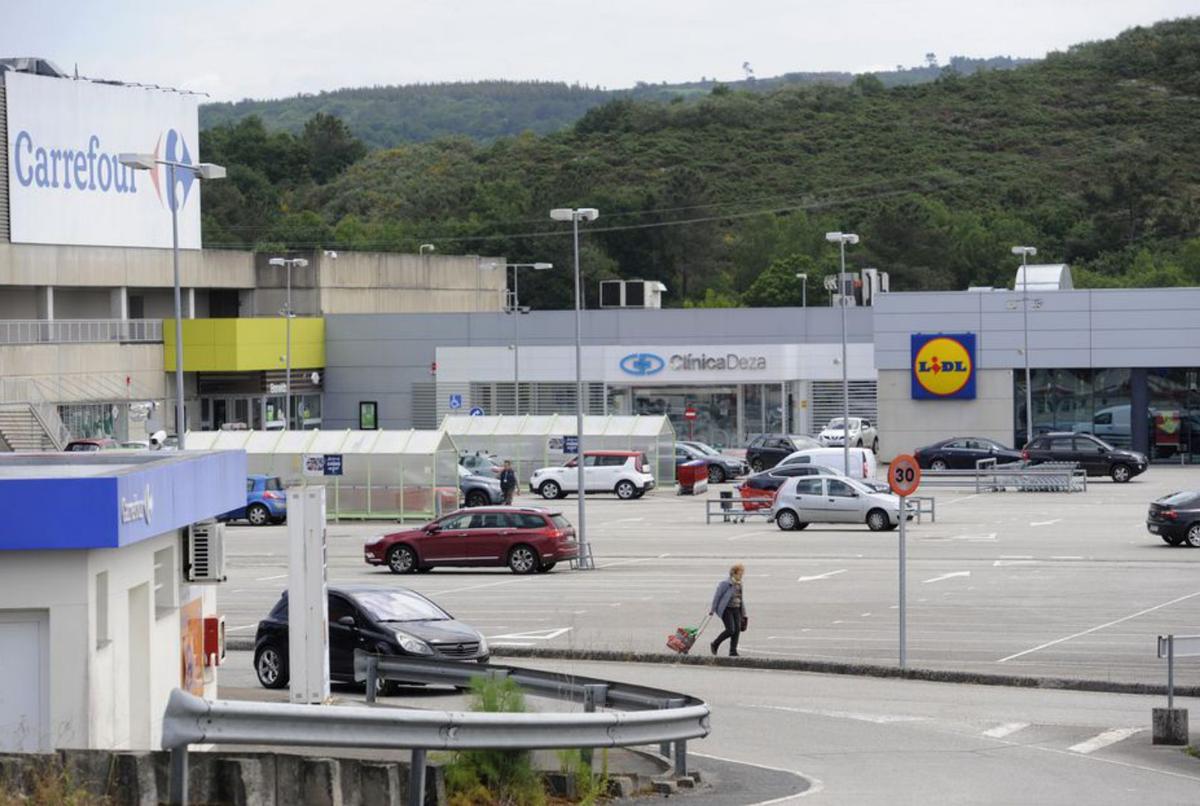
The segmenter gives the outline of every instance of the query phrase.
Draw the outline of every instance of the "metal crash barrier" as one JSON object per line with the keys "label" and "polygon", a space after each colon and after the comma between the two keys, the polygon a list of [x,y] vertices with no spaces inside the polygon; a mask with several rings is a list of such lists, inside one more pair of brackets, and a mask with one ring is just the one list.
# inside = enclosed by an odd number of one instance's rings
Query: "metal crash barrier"
{"label": "metal crash barrier", "polygon": [[[379,679],[466,686],[473,677],[492,675],[510,677],[535,694],[583,703],[585,711],[572,713],[485,713],[203,700],[179,690],[172,691],[163,720],[162,747],[170,752],[170,803],[186,806],[188,798],[188,746],[201,743],[403,749],[412,750],[407,803],[414,806],[424,803],[426,755],[429,750],[515,750],[623,747],[654,744],[675,746],[675,770],[686,775],[686,740],[706,737],[710,731],[708,705],[695,698],[664,691],[612,682],[517,668],[375,656],[356,651],[355,670],[367,684],[370,697]],[[629,710],[598,712],[596,707],[615,707]]]}
{"label": "metal crash barrier", "polygon": [[1023,462],[999,465],[994,458],[980,459],[974,469],[922,470],[922,486],[934,486],[960,488],[973,488],[978,493],[1012,490],[1023,492],[1087,492],[1087,473],[1074,462],[1049,462],[1031,465]]}

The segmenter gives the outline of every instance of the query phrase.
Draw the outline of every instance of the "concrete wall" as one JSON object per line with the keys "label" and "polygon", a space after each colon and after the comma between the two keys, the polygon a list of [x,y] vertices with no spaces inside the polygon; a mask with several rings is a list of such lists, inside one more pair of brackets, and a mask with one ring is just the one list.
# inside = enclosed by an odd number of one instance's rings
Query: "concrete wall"
{"label": "concrete wall", "polygon": [[879,461],[889,461],[898,453],[907,453],[936,441],[955,436],[989,437],[1007,445],[1011,443],[1013,432],[1013,383],[1011,370],[978,370],[976,376],[977,399],[973,400],[915,400],[911,398],[911,372],[906,368],[902,370],[879,370],[877,384],[880,449],[878,455]]}
{"label": "concrete wall", "polygon": [[[0,285],[117,287],[121,286],[168,287],[174,285],[171,250],[140,248],[62,246],[0,242]],[[207,249],[180,251],[181,285],[187,287],[254,288],[253,252]]]}
{"label": "concrete wall", "polygon": [[161,400],[166,392],[162,344],[104,344],[48,344],[0,346],[0,378],[34,378],[47,398],[55,402],[69,402],[95,400],[118,401],[127,399],[142,400]]}
{"label": "concrete wall", "polygon": [[[513,318],[501,313],[480,314],[336,315],[326,317],[326,363],[323,426],[327,428],[356,428],[359,400],[377,400],[382,428],[411,428],[412,384],[437,380],[430,370],[438,347],[500,346],[512,343]],[[596,310],[584,312],[582,327],[584,344],[656,344],[663,345],[840,343],[841,319],[838,310],[827,308]],[[572,311],[536,311],[520,319],[521,346],[574,344],[574,315]],[[856,344],[873,342],[871,310],[853,308],[847,312],[848,339]]]}
{"label": "concrete wall", "polygon": [[[174,532],[117,549],[82,551],[6,551],[0,566],[0,610],[49,610],[50,683],[49,687],[51,744],[57,748],[154,749],[161,740],[161,718],[170,690],[180,684],[180,609],[156,609],[154,595],[154,552],[174,545],[177,561],[182,542]],[[109,642],[97,645],[96,575],[102,571],[108,574],[108,606]],[[130,601],[146,606],[146,612],[133,614],[148,627],[147,641],[130,640]],[[205,696],[216,696],[216,681],[213,675]],[[141,585],[147,585],[148,597],[131,596]],[[209,594],[207,613],[215,612],[215,594]],[[140,678],[149,684],[136,690],[129,682]],[[205,592],[183,593],[188,599]],[[146,698],[134,703],[130,697]]]}

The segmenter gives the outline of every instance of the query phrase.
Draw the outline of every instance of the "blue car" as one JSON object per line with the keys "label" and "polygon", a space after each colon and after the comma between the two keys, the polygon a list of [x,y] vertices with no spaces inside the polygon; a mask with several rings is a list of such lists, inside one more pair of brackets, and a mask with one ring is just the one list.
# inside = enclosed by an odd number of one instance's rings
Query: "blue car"
{"label": "blue car", "polygon": [[246,520],[252,525],[261,526],[273,523],[280,523],[286,520],[286,495],[281,481],[278,477],[262,475],[251,475],[247,477],[246,488],[247,503],[244,507],[230,511],[220,516],[220,520]]}

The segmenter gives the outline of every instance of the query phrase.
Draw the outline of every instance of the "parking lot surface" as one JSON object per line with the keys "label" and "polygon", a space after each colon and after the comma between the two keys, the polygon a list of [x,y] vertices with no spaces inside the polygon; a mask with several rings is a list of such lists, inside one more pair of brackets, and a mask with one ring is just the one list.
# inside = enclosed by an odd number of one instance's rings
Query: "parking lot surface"
{"label": "parking lot surface", "polygon": [[[750,624],[739,651],[745,656],[896,664],[898,653],[898,532],[869,533],[865,527],[813,525],[803,532],[783,532],[762,520],[705,525],[702,500],[661,490],[638,500],[620,501],[611,496],[589,497],[587,522],[597,568],[586,572],[560,566],[551,573],[517,577],[504,569],[438,569],[431,573],[397,576],[362,562],[363,539],[396,528],[384,522],[328,525],[328,580],[402,585],[423,592],[484,633],[494,647],[667,652],[664,641],[677,625],[697,625],[707,611],[714,587],[734,561],[746,564],[745,594]],[[1155,467],[1126,485],[1094,480],[1085,493],[975,493],[971,490],[921,489],[936,499],[937,521],[911,524],[908,533],[908,663],[912,667],[1165,684],[1165,663],[1155,657],[1156,635],[1200,633],[1200,550],[1170,547],[1145,530],[1148,502],[1172,490],[1200,487],[1200,469]],[[227,548],[229,582],[221,587],[220,602],[232,637],[248,638],[287,584],[287,527],[230,527]],[[1200,685],[1200,660],[1177,661],[1177,685]],[[577,504],[573,497],[551,504],[574,523]],[[694,651],[705,652],[717,629],[709,627]],[[544,505],[540,498],[523,496],[516,503]]]}

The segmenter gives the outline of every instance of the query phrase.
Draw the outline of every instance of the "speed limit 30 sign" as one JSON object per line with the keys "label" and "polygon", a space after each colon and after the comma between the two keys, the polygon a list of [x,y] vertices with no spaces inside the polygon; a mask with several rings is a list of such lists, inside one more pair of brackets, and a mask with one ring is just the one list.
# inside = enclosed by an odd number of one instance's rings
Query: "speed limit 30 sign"
{"label": "speed limit 30 sign", "polygon": [[888,480],[891,491],[898,496],[904,497],[912,495],[919,487],[921,476],[921,470],[917,461],[912,455],[903,454],[895,457],[890,464],[888,471]]}

